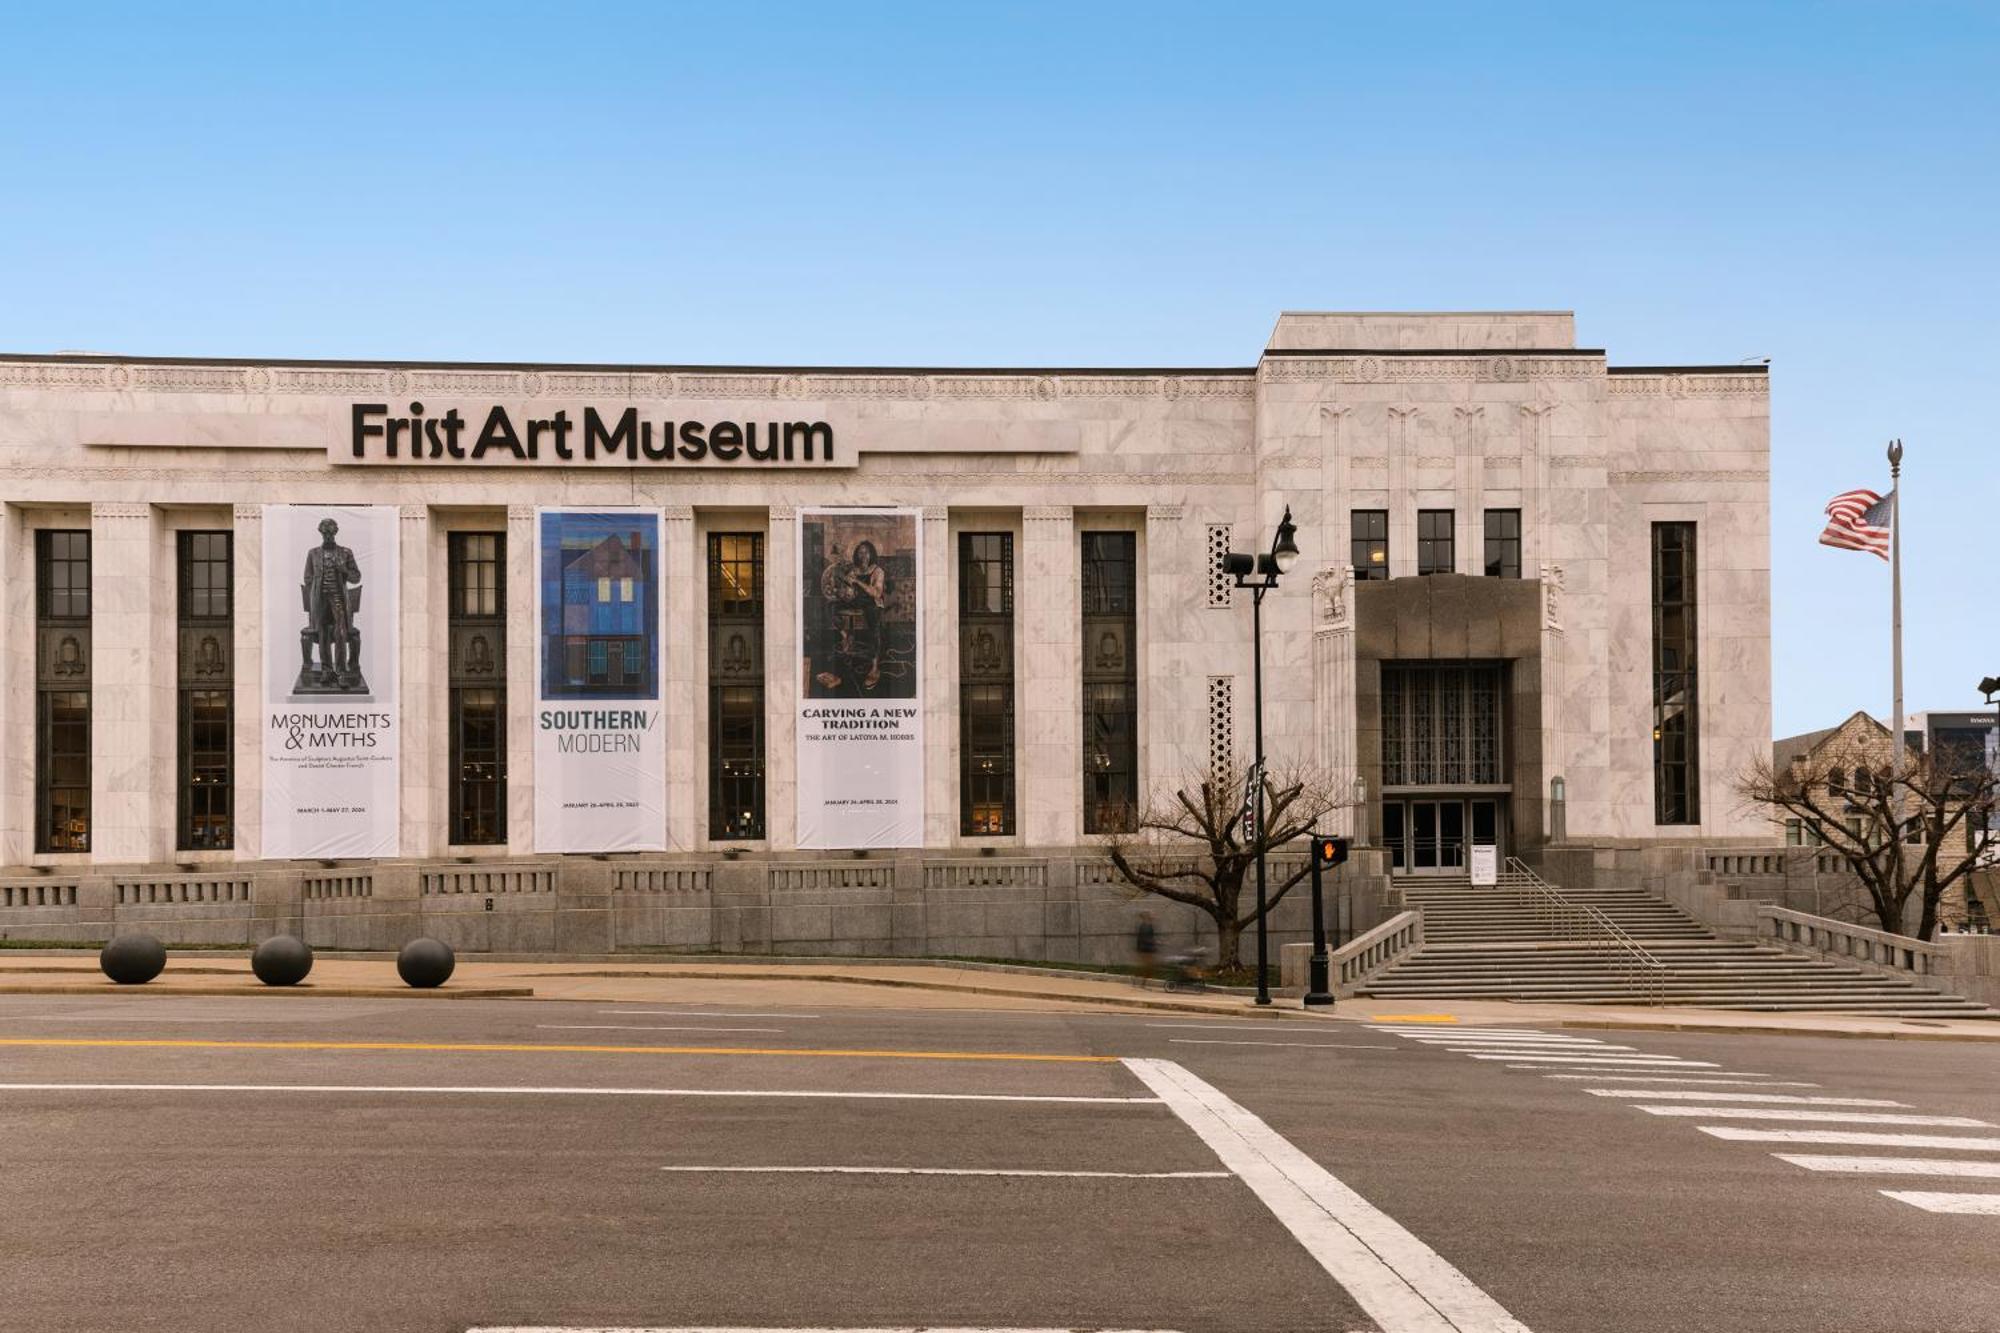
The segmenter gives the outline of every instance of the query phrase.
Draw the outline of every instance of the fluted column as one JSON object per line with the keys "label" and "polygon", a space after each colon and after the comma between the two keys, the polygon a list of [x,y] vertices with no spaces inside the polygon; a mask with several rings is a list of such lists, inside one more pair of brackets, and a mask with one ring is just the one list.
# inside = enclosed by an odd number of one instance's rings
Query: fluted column
{"label": "fluted column", "polygon": [[801,668],[798,616],[800,566],[799,529],[796,507],[776,504],[770,508],[765,587],[766,693],[767,740],[766,747],[767,832],[773,851],[794,850],[797,840],[797,705]]}
{"label": "fluted column", "polygon": [[237,861],[258,860],[262,843],[263,729],[266,724],[265,711],[263,506],[239,503],[232,510],[233,607],[234,725],[233,752],[233,841]]}
{"label": "fluted column", "polygon": [[[26,526],[17,507],[0,502],[0,752],[16,756],[33,755],[32,690],[34,631],[32,605],[33,571]],[[31,846],[32,764],[18,761],[0,766],[0,867],[25,863]]]}
{"label": "fluted column", "polygon": [[127,863],[156,859],[152,794],[161,783],[159,737],[153,723],[163,696],[171,706],[172,677],[155,678],[173,668],[173,654],[160,651],[153,622],[158,591],[153,508],[146,504],[107,502],[91,506],[91,859],[96,862]]}
{"label": "fluted column", "polygon": [[1020,748],[1024,769],[1020,795],[1027,845],[1034,847],[1073,846],[1079,838],[1081,798],[1080,572],[1073,509],[1067,506],[1039,506],[1023,511],[1023,557],[1020,587],[1026,590],[1019,717],[1022,725]]}
{"label": "fluted column", "polygon": [[706,774],[699,771],[707,703],[704,674],[696,654],[698,631],[706,615],[706,585],[702,551],[697,547],[693,507],[682,505],[665,508],[660,559],[666,599],[663,621],[663,713],[666,730],[666,844],[671,851],[686,851],[702,845],[707,835],[707,811],[699,796],[706,788]]}
{"label": "fluted column", "polygon": [[1358,774],[1355,645],[1353,611],[1353,566],[1342,563],[1322,569],[1313,579],[1312,636],[1315,730],[1320,744],[1314,759],[1325,774],[1339,805],[1329,822],[1336,832],[1365,837],[1366,812],[1353,809],[1354,783]]}
{"label": "fluted column", "polygon": [[924,694],[924,847],[939,848],[951,846],[958,813],[957,727],[958,693],[955,645],[955,625],[948,506],[928,505],[922,509],[923,610],[922,687]]}
{"label": "fluted column", "polygon": [[508,507],[506,519],[506,589],[507,833],[507,849],[510,855],[526,855],[534,850],[534,714],[540,687],[537,673],[536,604],[539,597],[539,575],[535,555],[535,507],[518,505]]}
{"label": "fluted column", "polygon": [[1137,789],[1142,806],[1157,787],[1173,783],[1200,764],[1200,748],[1206,736],[1201,713],[1202,701],[1191,696],[1195,685],[1188,675],[1187,655],[1192,607],[1205,591],[1205,571],[1198,553],[1189,549],[1183,505],[1150,505],[1146,512],[1145,547],[1145,619],[1138,641],[1143,645],[1144,687],[1140,699],[1142,748],[1140,753]]}
{"label": "fluted column", "polygon": [[445,608],[431,596],[438,560],[432,552],[433,524],[427,505],[400,506],[398,569],[400,596],[398,627],[400,637],[398,699],[401,733],[399,748],[399,854],[406,857],[430,857],[444,846],[445,807],[442,801],[448,752],[441,723],[441,691],[437,686],[438,666],[444,659],[441,642],[442,626],[435,623]]}

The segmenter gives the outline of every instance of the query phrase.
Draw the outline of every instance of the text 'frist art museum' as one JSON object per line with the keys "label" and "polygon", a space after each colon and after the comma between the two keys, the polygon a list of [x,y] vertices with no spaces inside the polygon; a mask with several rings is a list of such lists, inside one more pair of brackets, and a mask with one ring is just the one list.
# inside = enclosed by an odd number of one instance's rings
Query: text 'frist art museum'
{"label": "text 'frist art museum'", "polygon": [[1635,852],[1769,837],[1731,788],[1769,739],[1768,390],[1761,366],[1618,366],[1575,342],[1569,314],[1287,314],[1248,365],[1199,369],[907,369],[324,363],[15,355],[0,359],[0,735],[0,934],[98,940],[129,921],[172,938],[233,942],[288,928],[328,947],[390,947],[422,927],[471,949],[681,947],[1091,957],[1125,936],[1132,910],[1102,852],[1150,796],[1248,751],[1251,728],[1250,608],[1219,568],[1223,552],[1260,550],[1288,504],[1304,555],[1264,605],[1267,747],[1275,762],[1304,761],[1357,801],[1328,819],[1362,843],[1356,883],[1462,873],[1475,843],[1532,859],[1559,843]]}

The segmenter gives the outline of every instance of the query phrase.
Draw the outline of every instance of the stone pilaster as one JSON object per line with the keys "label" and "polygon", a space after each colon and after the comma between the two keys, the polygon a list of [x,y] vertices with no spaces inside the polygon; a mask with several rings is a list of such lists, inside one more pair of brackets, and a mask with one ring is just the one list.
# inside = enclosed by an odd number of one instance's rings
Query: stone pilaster
{"label": "stone pilaster", "polygon": [[1477,576],[1484,574],[1484,517],[1485,501],[1484,433],[1487,427],[1484,405],[1458,406],[1453,409],[1455,489],[1454,542],[1454,568],[1457,573]]}
{"label": "stone pilaster", "polygon": [[1326,775],[1336,800],[1343,802],[1329,821],[1337,832],[1364,837],[1367,823],[1364,811],[1352,808],[1355,780],[1358,775],[1355,644],[1353,606],[1354,572],[1350,564],[1326,566],[1314,576],[1312,591],[1312,651],[1315,729],[1320,745],[1313,759]]}
{"label": "stone pilaster", "polygon": [[[32,604],[33,570],[26,527],[18,507],[0,502],[0,751],[17,757],[33,755],[32,688],[34,630]],[[17,761],[0,766],[0,865],[24,865],[31,847],[32,763]]]}
{"label": "stone pilaster", "polygon": [[535,558],[536,512],[532,505],[511,505],[506,512],[506,582],[507,848],[510,855],[528,855],[534,851],[534,716],[537,694],[537,603],[539,596],[539,574]]}
{"label": "stone pilaster", "polygon": [[689,851],[706,844],[706,765],[702,763],[706,692],[697,656],[697,634],[707,617],[704,554],[697,545],[693,507],[682,505],[664,509],[660,556],[666,606],[663,615],[663,709],[666,732],[666,844],[671,851]]}
{"label": "stone pilaster", "polygon": [[91,506],[91,860],[102,863],[144,862],[153,856],[152,792],[157,781],[155,733],[150,721],[155,708],[153,611],[154,513],[149,504],[102,501]]}
{"label": "stone pilaster", "polygon": [[958,798],[957,744],[958,684],[949,507],[929,504],[922,509],[922,687],[924,691],[924,846],[936,849],[951,846],[957,826]]}
{"label": "stone pilaster", "polygon": [[797,509],[790,505],[773,505],[769,511],[765,589],[766,689],[767,740],[766,745],[767,834],[773,851],[790,851],[797,847],[797,701],[800,682],[802,648],[799,636],[800,539]]}
{"label": "stone pilaster", "polygon": [[1025,596],[1018,719],[1021,725],[1020,752],[1023,770],[1019,793],[1027,845],[1042,847],[1071,846],[1078,841],[1081,807],[1080,569],[1073,509],[1067,506],[1039,506],[1024,509],[1022,575],[1018,584]]}
{"label": "stone pilaster", "polygon": [[[1540,568],[1543,608],[1540,643],[1543,766],[1543,790],[1537,794],[1537,807],[1548,810],[1548,779],[1565,775],[1566,705],[1565,639],[1562,619],[1563,571],[1561,565],[1545,565]],[[1542,836],[1551,836],[1554,831],[1546,827],[1547,814]]]}
{"label": "stone pilaster", "polygon": [[434,525],[427,505],[400,506],[398,565],[400,650],[398,692],[401,733],[399,752],[400,821],[399,854],[406,857],[434,856],[445,845],[447,808],[443,800],[448,751],[437,679],[444,654],[442,641],[444,604],[433,599],[434,552]]}
{"label": "stone pilaster", "polygon": [[1416,439],[1418,408],[1392,405],[1388,410],[1387,449],[1389,561],[1389,573],[1392,578],[1416,575],[1416,451],[1419,445]]}
{"label": "stone pilaster", "polygon": [[1202,714],[1203,701],[1194,694],[1199,683],[1190,677],[1187,659],[1194,602],[1203,599],[1207,581],[1203,553],[1191,543],[1182,505],[1170,504],[1147,507],[1144,543],[1144,621],[1139,626],[1138,642],[1142,644],[1138,792],[1142,806],[1156,788],[1175,782],[1204,763],[1206,732]]}
{"label": "stone pilaster", "polygon": [[263,506],[243,503],[232,508],[233,591],[234,731],[233,756],[234,848],[237,861],[256,860],[261,854],[265,690]]}

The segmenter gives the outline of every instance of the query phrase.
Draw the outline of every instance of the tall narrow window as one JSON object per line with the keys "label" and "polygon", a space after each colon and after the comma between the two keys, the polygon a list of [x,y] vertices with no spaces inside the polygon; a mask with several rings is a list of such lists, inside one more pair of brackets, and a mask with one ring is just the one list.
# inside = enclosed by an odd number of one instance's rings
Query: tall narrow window
{"label": "tall narrow window", "polygon": [[37,634],[35,787],[36,799],[34,842],[37,852],[88,852],[91,815],[91,534],[86,530],[50,530],[36,532],[36,600]]}
{"label": "tall narrow window", "polygon": [[1084,826],[1085,833],[1118,833],[1132,830],[1137,814],[1137,687],[1134,645],[1136,621],[1136,536],[1130,532],[1086,532],[1082,534],[1082,675]]}
{"label": "tall narrow window", "polygon": [[1351,514],[1351,561],[1357,581],[1389,579],[1388,549],[1388,515],[1386,510],[1354,510]]}
{"label": "tall narrow window", "polygon": [[710,838],[717,841],[762,839],[765,835],[764,551],[762,533],[711,533],[708,538],[708,620],[710,695],[709,766]]}
{"label": "tall narrow window", "polygon": [[1454,510],[1439,510],[1420,510],[1418,514],[1418,571],[1420,575],[1447,574],[1455,571]]}
{"label": "tall narrow window", "polygon": [[468,531],[448,533],[448,613],[450,644],[450,842],[455,845],[498,845],[507,840],[506,795],[506,534]]}
{"label": "tall narrow window", "polygon": [[1484,514],[1485,526],[1484,574],[1491,577],[1519,578],[1521,574],[1521,511],[1517,509],[1487,509]]}
{"label": "tall narrow window", "polygon": [[214,850],[233,847],[233,537],[229,531],[191,531],[177,533],[177,620],[178,642],[177,756],[177,849]]}
{"label": "tall narrow window", "polygon": [[1014,546],[1012,533],[961,533],[959,543],[959,643],[961,721],[961,833],[970,836],[1008,835],[1015,831],[1014,709],[1015,670],[1013,646]]}
{"label": "tall narrow window", "polygon": [[1657,825],[1700,823],[1698,687],[1697,683],[1696,526],[1688,522],[1659,522],[1652,525],[1652,581],[1654,700],[1653,746]]}

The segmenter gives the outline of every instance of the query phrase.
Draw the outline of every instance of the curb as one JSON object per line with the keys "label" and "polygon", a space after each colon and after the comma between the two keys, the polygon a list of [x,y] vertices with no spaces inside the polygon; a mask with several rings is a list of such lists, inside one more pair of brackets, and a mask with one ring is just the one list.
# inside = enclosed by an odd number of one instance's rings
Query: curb
{"label": "curb", "polygon": [[200,997],[274,995],[302,995],[329,998],[490,999],[534,998],[536,992],[530,987],[433,988],[338,986],[315,986],[307,982],[291,986],[247,986],[229,987],[214,985],[153,988],[149,984],[121,985],[107,981],[97,984],[45,985],[0,983],[0,995],[47,995],[90,996],[115,994],[138,996],[196,996]]}
{"label": "curb", "polygon": [[1823,1030],[1767,1025],[1742,1025],[1693,1022],[1655,1022],[1577,1019],[1573,1020],[1555,1020],[1555,1025],[1562,1028],[1606,1030],[1686,1032],[1713,1035],[1748,1035],[1920,1041],[1950,1041],[2000,1044],[2000,1030],[1991,1034],[1953,1031],[1944,1032]]}

